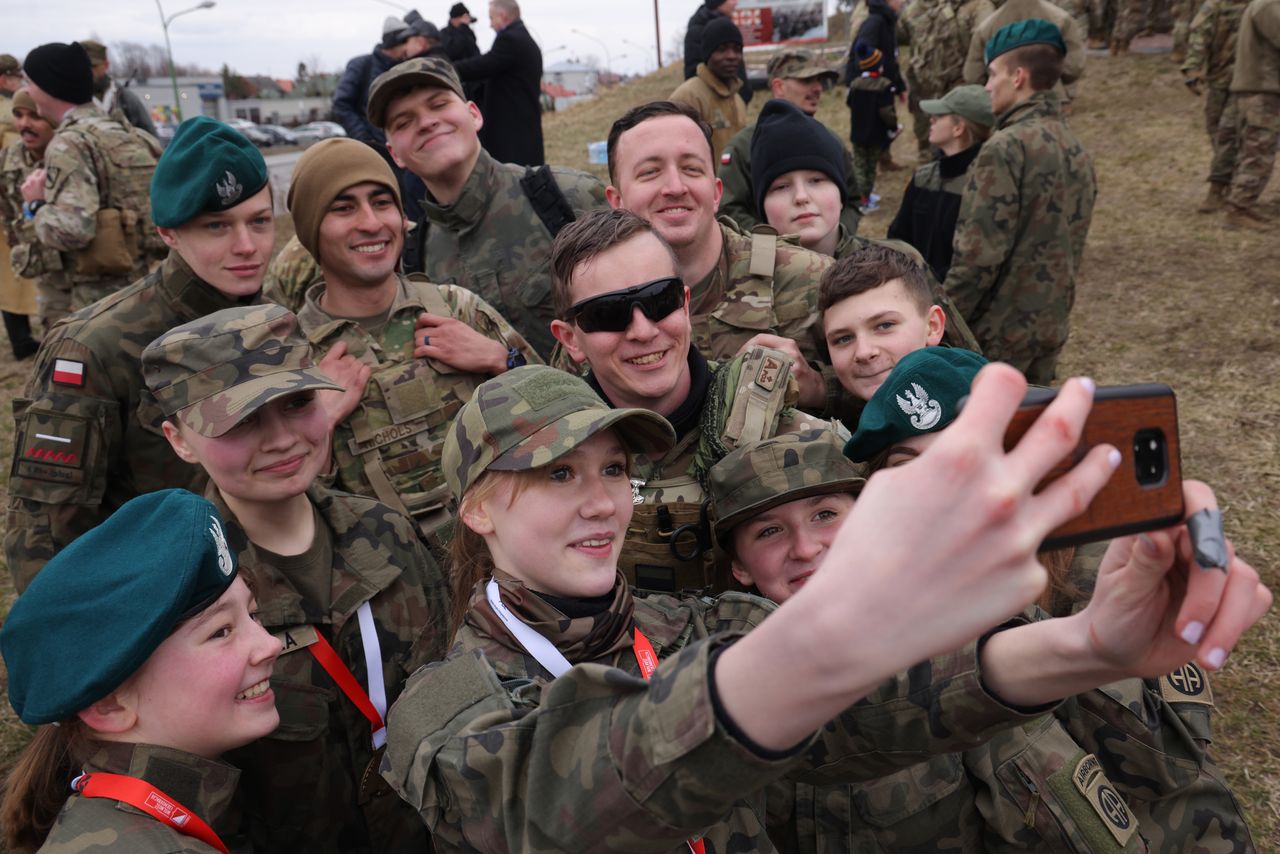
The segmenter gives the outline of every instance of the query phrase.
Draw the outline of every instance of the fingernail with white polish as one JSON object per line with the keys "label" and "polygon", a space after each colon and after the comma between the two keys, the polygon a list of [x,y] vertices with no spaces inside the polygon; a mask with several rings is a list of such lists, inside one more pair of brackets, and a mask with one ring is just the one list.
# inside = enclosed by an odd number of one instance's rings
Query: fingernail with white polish
{"label": "fingernail with white polish", "polygon": [[1096,390],[1096,385],[1095,381],[1088,377],[1081,377],[1080,380],[1081,384],[1092,394]]}
{"label": "fingernail with white polish", "polygon": [[1215,648],[1209,652],[1206,658],[1206,663],[1214,670],[1219,670],[1223,665],[1227,656],[1227,652],[1220,648]]}
{"label": "fingernail with white polish", "polygon": [[1197,644],[1203,636],[1204,630],[1204,625],[1197,621],[1192,621],[1185,626],[1180,636],[1184,642],[1190,644]]}
{"label": "fingernail with white polish", "polygon": [[1108,455],[1108,460],[1112,468],[1117,468],[1120,464],[1122,460],[1122,453],[1117,449],[1112,448]]}

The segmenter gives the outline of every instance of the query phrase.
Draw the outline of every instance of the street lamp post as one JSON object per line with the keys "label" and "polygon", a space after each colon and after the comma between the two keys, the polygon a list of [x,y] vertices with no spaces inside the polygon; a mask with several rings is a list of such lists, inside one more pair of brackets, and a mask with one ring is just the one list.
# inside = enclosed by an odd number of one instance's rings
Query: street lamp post
{"label": "street lamp post", "polygon": [[611,70],[612,61],[607,43],[604,40],[575,28],[570,31],[579,35],[593,40],[600,44],[604,50],[606,55],[606,62],[607,66],[606,70]]}
{"label": "street lamp post", "polygon": [[170,23],[176,18],[182,15],[199,10],[212,8],[216,5],[215,0],[203,0],[196,6],[176,12],[168,17],[165,16],[160,0],[155,0],[162,23],[166,46],[166,51],[174,98],[174,110],[176,119],[180,123],[182,119],[180,100],[168,29]]}
{"label": "street lamp post", "polygon": [[622,39],[623,43],[635,48],[636,48],[642,52],[638,56],[643,57],[647,52],[648,48],[633,41],[626,39]]}

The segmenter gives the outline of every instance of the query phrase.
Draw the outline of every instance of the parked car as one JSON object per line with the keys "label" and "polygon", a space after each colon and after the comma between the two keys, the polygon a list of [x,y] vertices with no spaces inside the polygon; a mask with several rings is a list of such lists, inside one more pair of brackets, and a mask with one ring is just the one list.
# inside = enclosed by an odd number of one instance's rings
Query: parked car
{"label": "parked car", "polygon": [[250,121],[242,119],[228,119],[227,124],[239,131],[258,147],[270,147],[276,144],[276,138],[263,130],[257,125]]}
{"label": "parked car", "polygon": [[281,126],[272,124],[258,125],[258,129],[272,137],[276,145],[287,145],[294,146],[298,145],[298,140],[294,134],[289,130]]}
{"label": "parked car", "polygon": [[346,131],[342,126],[334,122],[324,121],[314,121],[292,130],[300,145],[307,145],[328,138],[346,136]]}

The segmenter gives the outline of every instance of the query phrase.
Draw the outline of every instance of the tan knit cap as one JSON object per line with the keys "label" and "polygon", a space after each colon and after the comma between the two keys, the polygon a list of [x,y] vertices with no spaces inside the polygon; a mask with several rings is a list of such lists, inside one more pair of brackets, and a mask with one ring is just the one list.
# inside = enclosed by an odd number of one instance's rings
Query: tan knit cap
{"label": "tan knit cap", "polygon": [[299,241],[314,258],[321,259],[318,243],[321,223],[331,203],[343,191],[357,184],[368,182],[382,184],[390,189],[403,212],[403,205],[396,176],[383,158],[367,144],[349,138],[331,138],[315,144],[306,150],[296,163],[287,197],[287,203]]}
{"label": "tan knit cap", "polygon": [[17,109],[25,109],[37,114],[37,117],[44,118],[39,116],[38,109],[33,98],[30,93],[26,88],[22,88],[15,93],[12,99],[11,110],[16,114]]}

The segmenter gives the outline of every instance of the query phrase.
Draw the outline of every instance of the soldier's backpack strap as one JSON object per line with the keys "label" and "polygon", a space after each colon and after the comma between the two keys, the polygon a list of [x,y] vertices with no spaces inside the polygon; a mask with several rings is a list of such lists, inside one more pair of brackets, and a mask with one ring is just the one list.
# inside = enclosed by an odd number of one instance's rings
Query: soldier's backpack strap
{"label": "soldier's backpack strap", "polygon": [[408,280],[418,284],[430,285],[430,287],[416,289],[415,293],[420,297],[427,312],[431,314],[446,317],[455,317],[455,312],[440,293],[440,288],[423,273],[412,273],[405,276]]}
{"label": "soldier's backpack strap", "polygon": [[751,228],[751,250],[749,272],[752,276],[773,279],[776,261],[778,231],[770,226],[761,224]]}
{"label": "soldier's backpack strap", "polygon": [[576,215],[555,179],[550,166],[543,165],[535,169],[531,167],[526,167],[525,175],[520,179],[520,184],[533,209],[554,239],[562,228],[576,219]]}

